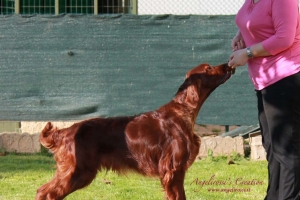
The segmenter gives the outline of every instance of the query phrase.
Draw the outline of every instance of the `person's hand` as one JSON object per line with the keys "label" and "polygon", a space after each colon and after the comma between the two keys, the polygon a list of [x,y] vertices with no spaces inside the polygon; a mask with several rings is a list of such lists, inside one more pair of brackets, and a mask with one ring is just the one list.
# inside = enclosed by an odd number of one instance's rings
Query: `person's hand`
{"label": "person's hand", "polygon": [[237,34],[233,39],[231,43],[231,47],[233,52],[238,50],[246,48],[244,41],[240,34]]}
{"label": "person's hand", "polygon": [[229,66],[233,68],[235,68],[239,66],[244,66],[247,62],[249,58],[248,59],[246,48],[242,48],[244,49],[237,50],[233,52],[230,56],[230,61],[229,59],[228,66]]}

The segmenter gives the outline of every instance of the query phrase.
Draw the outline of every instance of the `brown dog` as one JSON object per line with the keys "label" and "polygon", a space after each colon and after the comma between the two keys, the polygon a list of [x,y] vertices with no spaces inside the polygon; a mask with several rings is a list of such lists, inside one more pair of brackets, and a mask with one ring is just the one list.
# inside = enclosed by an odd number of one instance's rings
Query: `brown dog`
{"label": "brown dog", "polygon": [[194,126],[199,110],[206,99],[213,90],[230,78],[231,74],[231,69],[226,63],[212,68],[207,64],[201,64],[188,72],[185,80],[178,90],[174,98],[167,104],[155,110],[135,116],[129,116],[109,118],[98,118],[86,120],[75,124],[68,128],[59,130],[53,127],[50,121],[44,128],[40,136],[40,141],[42,145],[51,150],[54,154],[57,164],[57,170],[53,179],[38,189],[36,197],[37,200],[60,200],[76,190],[84,187],[90,184],[95,177],[99,169],[112,170],[120,173],[124,173],[128,170],[134,171],[146,176],[159,177],[163,188],[164,188],[167,199],[172,200],[182,200],[186,199],[184,188],[184,180],[186,171],[193,163],[199,151],[200,144],[200,140],[193,132]]}

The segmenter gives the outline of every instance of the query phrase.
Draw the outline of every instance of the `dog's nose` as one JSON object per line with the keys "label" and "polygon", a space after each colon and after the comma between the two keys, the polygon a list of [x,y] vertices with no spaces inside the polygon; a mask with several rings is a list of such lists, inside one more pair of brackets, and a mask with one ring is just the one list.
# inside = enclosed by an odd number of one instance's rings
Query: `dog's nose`
{"label": "dog's nose", "polygon": [[231,74],[233,74],[231,75],[235,74],[235,69],[237,68],[232,68]]}
{"label": "dog's nose", "polygon": [[235,72],[235,68],[230,67],[228,64],[228,62],[223,65],[225,67],[226,71],[231,71],[232,76]]}
{"label": "dog's nose", "polygon": [[224,63],[223,66],[223,68],[227,71],[231,71],[232,69],[229,65],[228,67],[228,63]]}

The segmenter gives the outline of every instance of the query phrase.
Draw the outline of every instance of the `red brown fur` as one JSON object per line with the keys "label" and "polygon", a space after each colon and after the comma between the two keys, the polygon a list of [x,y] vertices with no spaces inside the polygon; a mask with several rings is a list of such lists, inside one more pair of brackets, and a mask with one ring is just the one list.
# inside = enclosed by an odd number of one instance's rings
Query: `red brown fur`
{"label": "red brown fur", "polygon": [[188,72],[184,82],[180,87],[174,98],[167,104],[155,110],[135,116],[131,116],[108,118],[96,118],[83,121],[75,124],[68,128],[58,130],[49,121],[43,130],[40,136],[40,140],[41,144],[53,152],[57,165],[57,169],[54,178],[49,182],[40,187],[37,192],[36,200],[60,200],[76,190],[84,187],[90,184],[95,177],[98,170],[112,170],[122,174],[129,170],[131,170],[146,176],[159,178],[167,199],[172,200],[185,200],[184,181],[186,171],[191,166],[199,152],[200,140],[193,132],[194,126],[199,110],[206,99],[213,90],[230,78],[231,74],[231,68],[224,64],[215,67],[211,67],[207,64],[201,64]]}

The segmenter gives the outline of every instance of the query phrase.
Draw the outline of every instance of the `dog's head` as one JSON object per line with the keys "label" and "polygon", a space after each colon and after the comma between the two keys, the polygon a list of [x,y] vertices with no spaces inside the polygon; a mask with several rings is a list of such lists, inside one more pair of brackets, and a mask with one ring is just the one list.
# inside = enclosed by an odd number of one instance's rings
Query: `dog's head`
{"label": "dog's head", "polygon": [[232,73],[232,68],[227,64],[223,64],[216,66],[211,66],[208,64],[201,64],[187,72],[186,77],[184,83],[180,87],[176,95],[175,100],[176,101],[182,104],[186,104],[191,107],[196,108],[199,103],[202,104],[212,91],[213,91],[220,85],[227,81],[231,77]]}
{"label": "dog's head", "polygon": [[228,66],[228,64],[227,63],[216,66],[211,66],[208,64],[201,64],[187,72],[186,76],[186,80],[190,79],[192,82],[195,81],[200,81],[201,83],[201,87],[209,88],[209,89],[218,87],[221,84],[227,81],[231,76],[232,72],[232,68]]}

